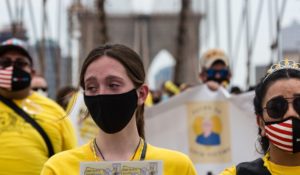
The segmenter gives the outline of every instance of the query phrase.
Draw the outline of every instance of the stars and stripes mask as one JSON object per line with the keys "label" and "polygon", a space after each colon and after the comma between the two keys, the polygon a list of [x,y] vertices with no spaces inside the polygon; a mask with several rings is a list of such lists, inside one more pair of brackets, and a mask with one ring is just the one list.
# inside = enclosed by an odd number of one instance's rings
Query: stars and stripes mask
{"label": "stars and stripes mask", "polygon": [[300,152],[300,119],[295,117],[290,117],[283,120],[274,122],[265,122],[265,125],[266,135],[271,143],[277,147],[283,150],[288,152],[295,153]]}
{"label": "stars and stripes mask", "polygon": [[31,80],[31,75],[27,72],[15,66],[11,66],[4,68],[0,69],[0,88],[2,88],[6,89],[10,91],[17,91],[22,90],[30,86]]}

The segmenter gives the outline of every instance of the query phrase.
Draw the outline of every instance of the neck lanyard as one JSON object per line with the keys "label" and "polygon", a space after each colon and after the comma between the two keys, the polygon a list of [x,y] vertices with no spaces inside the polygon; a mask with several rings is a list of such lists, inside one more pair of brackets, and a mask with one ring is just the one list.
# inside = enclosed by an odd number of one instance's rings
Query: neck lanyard
{"label": "neck lanyard", "polygon": [[[147,148],[147,143],[141,138],[139,143],[131,160],[133,160],[133,157],[134,159],[136,152],[137,154],[138,148],[139,148],[141,143],[140,144],[141,140],[143,142],[143,146],[140,158],[140,162],[141,161],[145,160]],[[96,159],[99,159],[96,152],[95,148],[95,146],[100,155],[103,161],[104,160],[105,162],[105,159],[101,151],[96,142],[96,139],[94,139],[92,143],[93,143],[92,146],[92,150]]]}
{"label": "neck lanyard", "polygon": [[140,159],[141,161],[145,160],[146,153],[147,149],[147,144],[143,139],[143,147]]}

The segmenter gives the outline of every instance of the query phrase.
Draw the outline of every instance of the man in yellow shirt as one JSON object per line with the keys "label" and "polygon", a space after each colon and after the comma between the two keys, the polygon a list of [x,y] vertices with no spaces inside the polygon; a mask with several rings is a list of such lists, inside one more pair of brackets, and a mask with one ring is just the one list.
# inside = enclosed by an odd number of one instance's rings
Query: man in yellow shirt
{"label": "man in yellow shirt", "polygon": [[23,175],[25,174],[36,175],[40,174],[43,165],[50,156],[58,152],[69,149],[74,148],[76,143],[74,131],[69,120],[66,116],[64,110],[51,100],[35,92],[31,91],[30,84],[32,75],[34,75],[33,62],[31,57],[26,48],[26,44],[22,41],[14,38],[1,43],[0,48],[0,169],[1,175]]}

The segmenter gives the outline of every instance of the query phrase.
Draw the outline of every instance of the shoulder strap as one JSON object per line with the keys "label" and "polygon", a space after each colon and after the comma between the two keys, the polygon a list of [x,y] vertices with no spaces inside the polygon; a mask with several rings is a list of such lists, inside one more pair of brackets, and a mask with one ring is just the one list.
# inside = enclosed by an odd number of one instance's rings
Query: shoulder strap
{"label": "shoulder strap", "polygon": [[236,175],[271,175],[271,174],[268,169],[264,166],[264,160],[263,162],[262,158],[259,158],[255,160],[250,162],[245,162],[241,163],[236,166]]}
{"label": "shoulder strap", "polygon": [[50,140],[47,134],[41,126],[31,117],[25,111],[19,107],[12,101],[0,95],[0,100],[7,105],[12,109],[27,122],[31,124],[39,133],[43,138],[47,146],[48,150],[49,157],[52,157],[50,156],[54,155],[54,150]]}

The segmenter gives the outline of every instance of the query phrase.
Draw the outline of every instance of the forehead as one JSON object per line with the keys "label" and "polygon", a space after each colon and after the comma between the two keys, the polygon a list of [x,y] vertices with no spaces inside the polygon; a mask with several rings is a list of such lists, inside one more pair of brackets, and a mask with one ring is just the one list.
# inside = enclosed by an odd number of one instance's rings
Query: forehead
{"label": "forehead", "polygon": [[31,84],[32,82],[32,86],[47,86],[47,83],[45,79],[41,77],[33,77],[32,80]]}
{"label": "forehead", "polygon": [[127,73],[125,68],[120,62],[115,59],[108,56],[102,56],[90,63],[90,64],[87,68],[84,77],[85,80],[89,78],[90,77],[95,77],[102,78],[108,76],[115,76],[128,79]]}
{"label": "forehead", "polygon": [[291,97],[295,95],[296,94],[300,94],[300,79],[292,78],[288,79],[281,79],[276,81],[270,85],[266,92],[265,99],[264,101],[267,101],[272,98],[278,96]]}
{"label": "forehead", "polygon": [[216,70],[227,68],[227,67],[223,61],[219,60],[218,60],[214,62],[210,68],[213,69],[218,69]]}
{"label": "forehead", "polygon": [[210,119],[205,119],[204,118],[203,123],[208,124],[212,123],[212,120]]}

